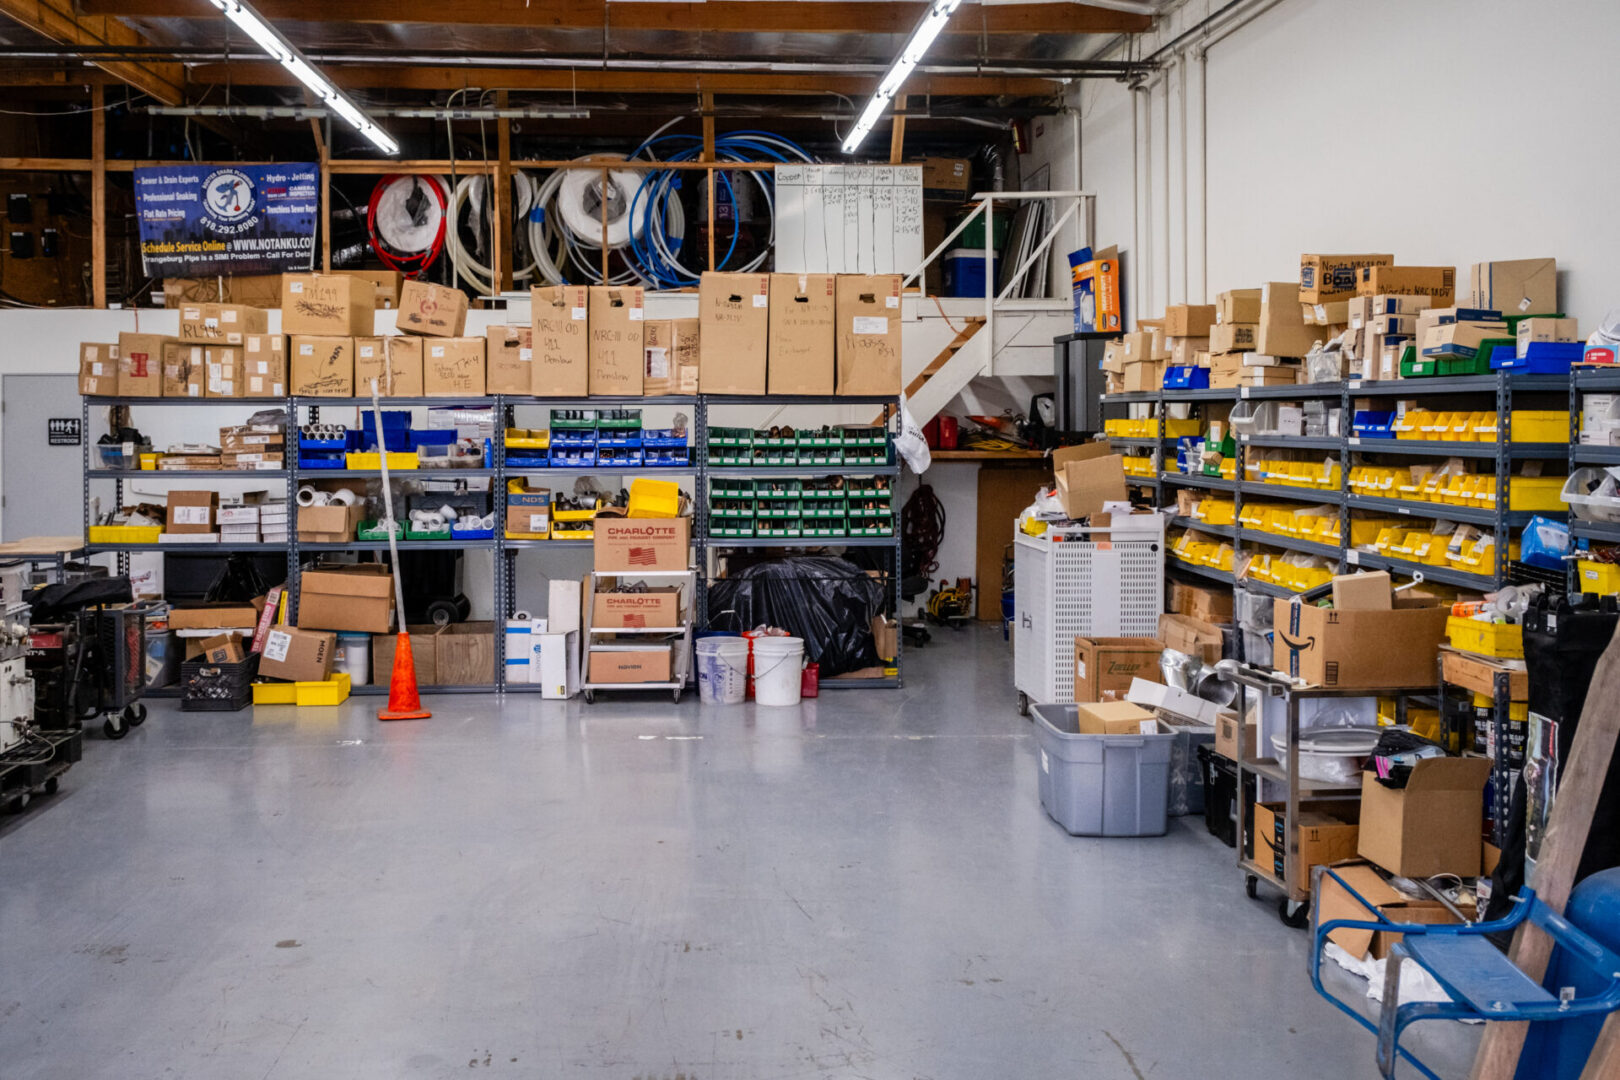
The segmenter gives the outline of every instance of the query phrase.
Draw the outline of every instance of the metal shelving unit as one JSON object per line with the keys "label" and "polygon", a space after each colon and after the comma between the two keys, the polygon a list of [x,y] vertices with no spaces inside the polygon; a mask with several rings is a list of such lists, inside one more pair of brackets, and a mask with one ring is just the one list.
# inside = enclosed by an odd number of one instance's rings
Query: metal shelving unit
{"label": "metal shelving unit", "polygon": [[[450,480],[476,477],[489,479],[497,522],[494,538],[479,540],[400,540],[400,551],[488,550],[493,552],[494,666],[489,683],[420,687],[422,693],[530,692],[539,686],[505,685],[505,623],[516,606],[516,554],[521,551],[582,551],[593,547],[592,539],[509,540],[505,535],[505,489],[508,476],[639,476],[692,480],[700,497],[709,476],[804,478],[830,475],[901,476],[900,464],[707,468],[707,405],[883,405],[891,416],[899,409],[896,396],[762,396],[558,397],[495,395],[483,397],[384,398],[383,407],[495,409],[497,422],[489,466],[463,469],[390,470],[391,480]],[[370,409],[369,399],[324,397],[248,398],[95,398],[81,398],[81,422],[84,433],[82,498],[84,535],[88,536],[91,481],[112,481],[121,506],[125,481],[191,479],[266,480],[285,486],[287,504],[294,508],[301,479],[381,479],[381,470],[298,470],[296,440],[300,409],[308,409],[312,422],[318,420],[320,408]],[[284,409],[288,420],[287,468],[280,470],[116,470],[91,468],[90,409],[122,405],[143,407],[240,406],[249,412],[269,408]],[[598,408],[690,407],[688,467],[529,468],[507,466],[504,435],[518,406]],[[86,554],[115,553],[122,573],[128,573],[130,553],[215,554],[285,552],[289,610],[296,619],[299,570],[306,555],[388,551],[387,540],[299,544],[294,522],[287,543],[85,544]],[[893,549],[893,604],[896,617],[900,615],[901,511],[895,504],[891,536],[872,537],[727,540],[707,537],[706,500],[695,498],[692,535],[698,566],[707,566],[708,548],[741,549],[837,547]],[[822,680],[824,688],[900,687],[902,660],[897,650],[893,677]],[[707,572],[695,573],[698,626],[706,625]],[[353,688],[356,695],[387,693],[384,685]]]}

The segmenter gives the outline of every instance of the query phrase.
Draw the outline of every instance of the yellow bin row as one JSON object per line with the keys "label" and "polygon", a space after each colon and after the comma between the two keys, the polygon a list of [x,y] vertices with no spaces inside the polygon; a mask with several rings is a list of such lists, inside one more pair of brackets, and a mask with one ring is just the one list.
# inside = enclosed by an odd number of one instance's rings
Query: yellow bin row
{"label": "yellow bin row", "polygon": [[289,704],[302,707],[323,706],[334,706],[340,704],[351,695],[351,678],[347,672],[338,672],[325,680],[253,684],[253,704],[258,705],[270,705]]}

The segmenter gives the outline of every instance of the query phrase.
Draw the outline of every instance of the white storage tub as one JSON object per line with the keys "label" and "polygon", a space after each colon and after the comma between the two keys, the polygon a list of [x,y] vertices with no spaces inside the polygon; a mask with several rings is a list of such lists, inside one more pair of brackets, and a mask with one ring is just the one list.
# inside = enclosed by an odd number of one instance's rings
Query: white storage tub
{"label": "white storage tub", "polygon": [[1076,705],[1034,705],[1032,709],[1038,740],[1038,790],[1043,809],[1071,836],[1159,836],[1167,832],[1170,764],[1175,733],[1128,735],[1095,735],[1079,733]]}

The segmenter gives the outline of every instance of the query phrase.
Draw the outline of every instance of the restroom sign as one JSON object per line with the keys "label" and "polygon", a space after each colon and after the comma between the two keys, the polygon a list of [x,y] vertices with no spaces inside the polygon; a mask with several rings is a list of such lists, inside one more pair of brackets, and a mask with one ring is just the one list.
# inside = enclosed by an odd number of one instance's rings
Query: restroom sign
{"label": "restroom sign", "polygon": [[82,441],[82,431],[81,418],[48,418],[48,446],[80,446]]}

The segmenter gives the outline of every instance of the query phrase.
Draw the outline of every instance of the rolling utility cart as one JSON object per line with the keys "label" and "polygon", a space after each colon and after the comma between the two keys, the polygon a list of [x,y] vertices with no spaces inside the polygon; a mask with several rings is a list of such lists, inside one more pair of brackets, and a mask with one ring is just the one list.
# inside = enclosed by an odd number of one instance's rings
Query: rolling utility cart
{"label": "rolling utility cart", "polygon": [[1164,597],[1164,517],[1156,515],[1118,527],[1067,526],[1049,529],[1039,537],[1016,531],[1014,546],[1014,669],[1020,715],[1027,715],[1030,704],[1066,703],[1073,700],[1073,645],[1075,636],[1156,636]]}
{"label": "rolling utility cart", "polygon": [[[591,601],[585,605],[583,645],[584,680],[582,687],[586,703],[594,703],[595,692],[664,689],[672,691],[673,700],[678,703],[692,672],[693,640],[696,615],[696,569],[673,571],[592,571]],[[683,587],[680,599],[681,617],[679,625],[668,627],[625,626],[621,627],[599,627],[594,625],[595,596],[602,595],[597,584],[604,578],[645,580],[656,586],[679,585]],[[670,678],[666,681],[636,682],[595,682],[590,679],[591,655],[600,654],[645,652],[648,648],[668,645],[670,652]],[[629,640],[603,641],[605,637],[619,635]]]}

